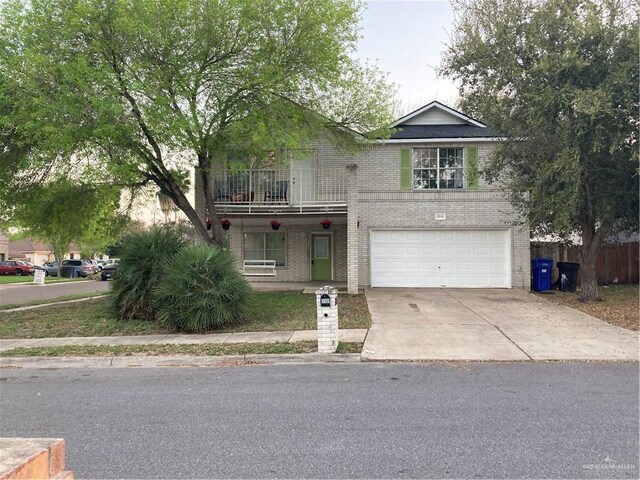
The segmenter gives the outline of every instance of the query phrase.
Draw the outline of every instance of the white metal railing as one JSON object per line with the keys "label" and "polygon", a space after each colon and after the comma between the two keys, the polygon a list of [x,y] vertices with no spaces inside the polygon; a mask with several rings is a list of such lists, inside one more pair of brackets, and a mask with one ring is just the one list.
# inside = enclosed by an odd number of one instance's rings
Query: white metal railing
{"label": "white metal railing", "polygon": [[217,204],[226,205],[269,207],[277,206],[292,207],[345,204],[347,200],[346,187],[346,176],[343,169],[297,169],[251,169],[238,172],[233,172],[226,170],[219,170],[214,172],[214,198]]}

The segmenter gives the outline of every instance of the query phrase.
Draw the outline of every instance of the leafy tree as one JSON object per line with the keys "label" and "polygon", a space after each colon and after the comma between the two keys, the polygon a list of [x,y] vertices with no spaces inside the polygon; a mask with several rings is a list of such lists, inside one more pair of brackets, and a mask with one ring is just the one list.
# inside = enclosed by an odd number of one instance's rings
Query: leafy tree
{"label": "leafy tree", "polygon": [[[212,170],[223,161],[227,150],[263,151],[303,145],[329,126],[326,116],[337,118],[340,126],[371,130],[387,123],[391,93],[385,79],[374,67],[357,65],[348,55],[356,43],[360,0],[157,0],[8,0],[0,6],[0,76],[8,77],[18,93],[15,107],[0,121],[23,139],[32,137],[42,155],[22,156],[18,172],[40,165],[68,166],[68,157],[58,152],[80,152],[93,160],[97,173],[129,186],[152,181],[187,217],[203,240],[220,245],[221,235],[213,193]],[[193,166],[200,177],[209,216],[214,219],[211,239],[204,222],[189,203],[175,172],[182,171]],[[349,104],[336,104],[335,98],[351,98]]]}
{"label": "leafy tree", "polygon": [[88,247],[94,252],[104,251],[109,243],[113,242],[127,219],[117,214],[120,190],[112,187],[97,188],[85,185],[77,185],[68,180],[58,180],[58,181],[35,186],[28,191],[16,193],[12,199],[13,206],[8,224],[22,229],[23,234],[49,245],[59,265],[72,244]]}
{"label": "leafy tree", "polygon": [[618,0],[455,0],[456,21],[440,72],[459,80],[463,107],[470,113],[484,119],[507,138],[499,144],[485,174],[489,180],[501,182],[510,193],[513,204],[529,220],[534,235],[554,234],[566,239],[577,232],[582,238],[580,257],[583,301],[599,300],[595,268],[598,252],[604,239],[615,232],[638,229],[638,90],[639,76],[638,13],[636,3]]}

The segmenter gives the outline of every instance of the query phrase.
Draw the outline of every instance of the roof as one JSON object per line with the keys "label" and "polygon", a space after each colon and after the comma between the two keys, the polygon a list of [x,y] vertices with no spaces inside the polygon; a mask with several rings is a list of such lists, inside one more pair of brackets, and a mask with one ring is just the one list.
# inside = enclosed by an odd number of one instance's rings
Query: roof
{"label": "roof", "polygon": [[22,239],[24,240],[10,241],[9,244],[9,251],[11,255],[18,254],[22,252],[50,252],[52,248],[42,243],[33,241],[30,239]]}
{"label": "roof", "polygon": [[483,123],[445,105],[434,101],[400,118],[390,126],[396,130],[387,141],[396,142],[409,142],[413,140],[430,140],[434,141],[472,139],[488,141],[493,141],[500,137],[497,132]]}
{"label": "roof", "polygon": [[465,122],[466,123],[480,127],[486,127],[485,124],[465,114],[443,104],[437,101],[433,101],[428,104],[402,117],[394,122],[390,127],[396,127],[432,109],[436,108],[453,116]]}
{"label": "roof", "polygon": [[443,138],[492,138],[498,136],[495,131],[488,127],[480,127],[469,125],[407,125],[401,127],[391,135],[390,139],[420,139]]}

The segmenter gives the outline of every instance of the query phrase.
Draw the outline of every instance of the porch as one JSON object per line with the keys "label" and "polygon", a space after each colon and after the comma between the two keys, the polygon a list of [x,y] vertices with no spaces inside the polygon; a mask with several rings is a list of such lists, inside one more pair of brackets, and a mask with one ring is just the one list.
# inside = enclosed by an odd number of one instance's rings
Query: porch
{"label": "porch", "polygon": [[214,199],[221,213],[227,214],[267,214],[282,213],[316,214],[347,213],[347,185],[345,171],[341,169],[284,168],[282,169],[249,169],[238,172],[219,170],[214,172]]}

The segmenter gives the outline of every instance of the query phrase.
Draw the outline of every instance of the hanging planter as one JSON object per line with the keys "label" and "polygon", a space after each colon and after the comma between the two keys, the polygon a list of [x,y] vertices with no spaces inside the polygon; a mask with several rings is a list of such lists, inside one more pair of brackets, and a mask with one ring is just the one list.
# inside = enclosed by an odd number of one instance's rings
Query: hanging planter
{"label": "hanging planter", "polygon": [[279,229],[282,224],[282,223],[276,220],[272,220],[271,222],[271,226],[273,230],[279,230]]}
{"label": "hanging planter", "polygon": [[323,228],[323,229],[328,230],[330,227],[332,223],[332,221],[331,220],[327,218],[328,219],[324,219],[320,222]]}
{"label": "hanging planter", "polygon": [[223,230],[227,230],[230,228],[231,224],[231,222],[227,219],[226,218],[221,221],[221,226]]}

